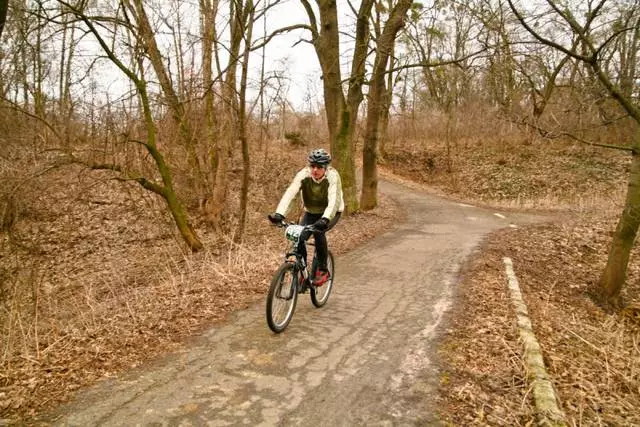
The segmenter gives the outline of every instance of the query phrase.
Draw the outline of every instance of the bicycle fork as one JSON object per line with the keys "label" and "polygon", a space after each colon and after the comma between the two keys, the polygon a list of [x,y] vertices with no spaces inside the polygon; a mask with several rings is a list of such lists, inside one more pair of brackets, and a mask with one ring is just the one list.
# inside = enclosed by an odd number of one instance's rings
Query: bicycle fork
{"label": "bicycle fork", "polygon": [[306,267],[306,263],[304,259],[300,259],[298,263],[297,270],[297,276],[296,280],[298,288],[298,293],[304,293],[307,288],[306,284],[309,279],[309,275],[308,271]]}

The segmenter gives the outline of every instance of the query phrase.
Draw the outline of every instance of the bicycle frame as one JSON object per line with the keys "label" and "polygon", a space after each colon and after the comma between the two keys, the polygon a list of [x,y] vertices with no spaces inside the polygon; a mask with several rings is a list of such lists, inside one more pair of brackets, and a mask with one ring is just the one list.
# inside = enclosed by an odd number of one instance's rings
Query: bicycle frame
{"label": "bicycle frame", "polygon": [[[290,248],[285,254],[285,262],[294,262],[295,264],[294,270],[295,278],[295,282],[297,285],[299,293],[305,293],[310,287],[310,277],[314,272],[317,263],[315,247],[315,243],[305,242],[306,246],[314,246],[311,269],[308,268],[307,262],[297,250],[301,236],[302,238],[302,231],[314,229],[311,225],[303,227],[296,241],[289,240],[290,244]],[[287,227],[291,225],[298,225],[294,223],[283,223],[283,227]],[[303,279],[301,284],[299,273],[302,273]],[[290,260],[293,257],[295,261]]]}

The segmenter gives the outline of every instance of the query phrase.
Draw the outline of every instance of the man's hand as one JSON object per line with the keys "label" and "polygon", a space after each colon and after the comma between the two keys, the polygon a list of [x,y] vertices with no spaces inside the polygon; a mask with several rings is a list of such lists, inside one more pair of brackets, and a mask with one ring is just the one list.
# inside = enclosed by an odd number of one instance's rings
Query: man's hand
{"label": "man's hand", "polygon": [[275,212],[277,213],[270,214],[269,213],[268,218],[271,222],[271,223],[276,224],[276,225],[281,223],[284,221],[285,217],[279,213]]}
{"label": "man's hand", "polygon": [[328,228],[329,222],[330,222],[328,218],[322,217],[313,224],[315,229],[319,230],[320,231],[324,231]]}

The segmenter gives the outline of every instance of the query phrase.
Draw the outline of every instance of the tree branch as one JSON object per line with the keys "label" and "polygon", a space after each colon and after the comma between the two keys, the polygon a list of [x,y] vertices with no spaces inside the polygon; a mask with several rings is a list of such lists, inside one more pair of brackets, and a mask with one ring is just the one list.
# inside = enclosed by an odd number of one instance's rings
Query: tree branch
{"label": "tree branch", "polygon": [[120,165],[107,163],[98,163],[88,162],[80,159],[71,154],[67,153],[64,159],[65,161],[58,164],[58,165],[71,164],[78,164],[86,167],[92,170],[107,170],[120,173],[126,176],[119,176],[115,177],[116,180],[125,182],[130,181],[135,181],[144,188],[157,194],[166,199],[167,195],[165,187],[147,179],[147,178],[140,176],[135,176],[125,171]]}
{"label": "tree branch", "polygon": [[100,35],[90,19],[83,13],[72,5],[62,0],[58,0],[61,4],[65,6],[85,23],[111,61],[137,85],[141,83],[140,79],[118,59]]}
{"label": "tree branch", "polygon": [[288,32],[299,29],[305,29],[311,31],[313,34],[313,30],[311,26],[304,24],[297,24],[285,27],[274,30],[271,34],[266,37],[258,44],[251,47],[251,52],[261,48],[267,44],[277,35],[283,33]]}
{"label": "tree branch", "polygon": [[[601,83],[604,85],[608,92],[625,110],[634,120],[636,123],[640,124],[640,109],[616,87],[602,69],[597,59],[597,51],[582,29],[572,16],[563,14],[551,0],[546,1],[562,16],[567,20],[579,37],[588,47],[593,54],[589,56],[578,55],[573,51],[569,50],[558,44],[542,37],[526,23],[522,15],[516,9],[512,1],[514,0],[508,0],[510,7],[521,23],[533,37],[537,39],[542,43],[557,49],[567,54],[590,65]],[[593,19],[603,5],[604,0],[594,9],[589,19]]]}
{"label": "tree branch", "polygon": [[539,41],[544,44],[552,47],[576,59],[589,63],[593,62],[593,57],[588,57],[578,54],[574,51],[568,49],[561,45],[557,43],[547,39],[541,36],[532,28],[528,24],[521,13],[517,10],[512,0],[507,0],[513,13],[524,28],[535,38]]}
{"label": "tree branch", "polygon": [[614,149],[635,153],[634,147],[627,147],[618,145],[598,143],[586,140],[570,132],[564,131],[551,131],[540,126],[523,119],[522,121],[510,120],[514,123],[524,125],[535,130],[543,137],[547,139],[556,139],[564,136],[572,139],[578,142],[595,147]]}
{"label": "tree branch", "polygon": [[416,68],[431,68],[448,65],[457,65],[466,60],[477,56],[484,51],[488,50],[488,48],[482,48],[482,49],[460,58],[448,60],[439,61],[435,62],[424,61],[414,64],[407,64],[393,68],[387,72],[394,72],[405,69]]}
{"label": "tree branch", "polygon": [[319,35],[317,24],[317,19],[313,10],[313,9],[307,0],[300,0],[307,13],[309,20],[309,25],[311,29],[313,40],[318,39]]}

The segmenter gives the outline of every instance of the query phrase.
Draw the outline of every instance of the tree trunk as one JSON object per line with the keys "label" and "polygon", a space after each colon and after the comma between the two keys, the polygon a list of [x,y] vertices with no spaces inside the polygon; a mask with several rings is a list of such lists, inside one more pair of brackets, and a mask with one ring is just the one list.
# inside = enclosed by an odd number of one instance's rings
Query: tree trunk
{"label": "tree trunk", "polygon": [[[260,90],[259,94],[260,106],[259,137],[259,147],[258,151],[261,152],[264,148],[265,156],[265,161],[267,160],[266,156],[267,152],[265,145],[265,131],[264,127],[265,119],[265,98],[264,94],[265,90],[265,72],[266,50],[266,43],[262,47],[262,51],[260,71]],[[264,13],[263,20],[263,34],[267,34],[267,15],[268,14]]]}
{"label": "tree trunk", "polygon": [[143,107],[144,117],[147,129],[147,141],[145,146],[155,162],[164,185],[161,192],[157,192],[165,199],[171,214],[182,237],[194,253],[204,248],[195,231],[189,222],[187,213],[183,205],[176,194],[173,184],[171,171],[166,163],[162,154],[157,148],[156,136],[157,132],[148,97],[146,87],[146,82],[142,79],[136,79],[136,83]]}
{"label": "tree trunk", "polygon": [[217,159],[216,156],[217,123],[214,108],[213,71],[213,50],[215,35],[215,29],[214,22],[217,12],[218,4],[218,0],[200,0],[200,11],[202,23],[202,49],[204,97],[206,131],[207,143],[207,160],[210,164],[209,179],[205,180],[208,184],[205,190],[205,209],[208,210],[213,201],[213,191],[212,184],[215,183],[215,175]]}
{"label": "tree trunk", "polygon": [[156,148],[154,144],[147,147],[149,152],[151,153],[155,160],[164,185],[164,189],[163,196],[176,225],[183,239],[192,251],[196,252],[203,249],[203,245],[189,221],[186,210],[177,195],[174,188],[170,171],[161,154]]}
{"label": "tree trunk", "polygon": [[247,0],[245,8],[249,11],[248,15],[243,13],[244,20],[243,24],[245,35],[244,41],[245,45],[242,64],[239,98],[239,112],[238,117],[239,139],[241,143],[243,164],[243,170],[240,199],[240,210],[238,226],[235,236],[236,242],[241,242],[244,235],[247,212],[249,187],[250,183],[250,159],[249,146],[246,131],[246,90],[248,73],[249,57],[252,37],[254,14],[254,7],[253,0]]}
{"label": "tree trunk", "polygon": [[238,140],[238,104],[236,72],[240,58],[239,52],[243,36],[243,15],[245,11],[242,0],[231,0],[230,5],[230,14],[231,42],[229,50],[229,64],[227,68],[223,89],[223,109],[224,113],[220,135],[217,142],[216,157],[217,161],[213,197],[213,203],[208,213],[208,220],[218,227],[227,200],[229,159],[230,151],[234,142]]}
{"label": "tree trunk", "polygon": [[45,95],[43,91],[44,71],[42,42],[44,25],[42,21],[44,16],[43,5],[39,2],[36,19],[37,23],[35,31],[36,31],[36,45],[32,52],[34,90],[33,94],[35,115],[43,119],[46,119],[45,102]]}
{"label": "tree trunk", "polygon": [[366,128],[363,155],[363,167],[362,190],[360,206],[363,210],[369,210],[377,207],[377,188],[378,184],[377,171],[378,136],[382,102],[385,88],[385,74],[390,53],[395,42],[396,35],[404,23],[405,16],[413,0],[399,0],[392,11],[381,36],[377,42],[377,49],[371,85],[369,91]]}
{"label": "tree trunk", "polygon": [[615,308],[621,307],[621,302],[620,292],[625,282],[630,253],[640,224],[640,153],[640,141],[636,139],[635,150],[632,158],[625,206],[614,234],[610,249],[607,263],[598,284],[597,295],[603,305]]}
{"label": "tree trunk", "polygon": [[382,105],[380,113],[380,124],[378,157],[378,161],[382,161],[383,164],[386,156],[386,143],[388,139],[388,127],[390,115],[390,110],[393,99],[394,77],[393,70],[395,63],[394,53],[395,49],[395,42],[391,50],[387,72],[387,78],[386,85],[382,88],[383,92],[381,100],[382,101]]}
{"label": "tree trunk", "polygon": [[319,0],[320,22],[320,33],[315,26],[315,17],[308,3],[303,1],[313,27],[316,31],[313,42],[322,70],[323,78],[324,101],[334,166],[341,175],[346,213],[358,210],[357,188],[355,170],[355,143],[354,138],[359,106],[362,100],[361,86],[364,80],[364,73],[369,35],[368,26],[373,0],[364,0],[360,6],[356,27],[356,37],[347,99],[343,91],[340,65],[339,32],[336,0]]}
{"label": "tree trunk", "polygon": [[176,194],[173,184],[171,171],[157,146],[156,137],[156,128],[148,95],[141,57],[136,57],[141,76],[136,75],[133,71],[125,66],[116,56],[103,39],[91,20],[79,10],[70,7],[73,13],[85,23],[111,61],[124,73],[135,86],[137,90],[141,104],[147,132],[147,141],[142,144],[154,160],[157,170],[161,177],[163,186],[142,178],[136,179],[143,187],[152,191],[164,198],[176,225],[181,235],[191,250],[195,252],[201,250],[203,246],[195,231],[189,222],[186,210]]}
{"label": "tree trunk", "polygon": [[2,35],[3,31],[6,21],[7,14],[9,1],[7,0],[0,0],[0,38]]}
{"label": "tree trunk", "polygon": [[138,27],[139,35],[143,42],[148,56],[158,79],[168,106],[188,154],[188,161],[196,176],[196,185],[200,197],[204,197],[205,180],[195,146],[194,138],[186,117],[184,106],[177,94],[170,77],[157,44],[154,33],[141,0],[133,0],[134,8],[129,3],[129,8],[135,15]]}

